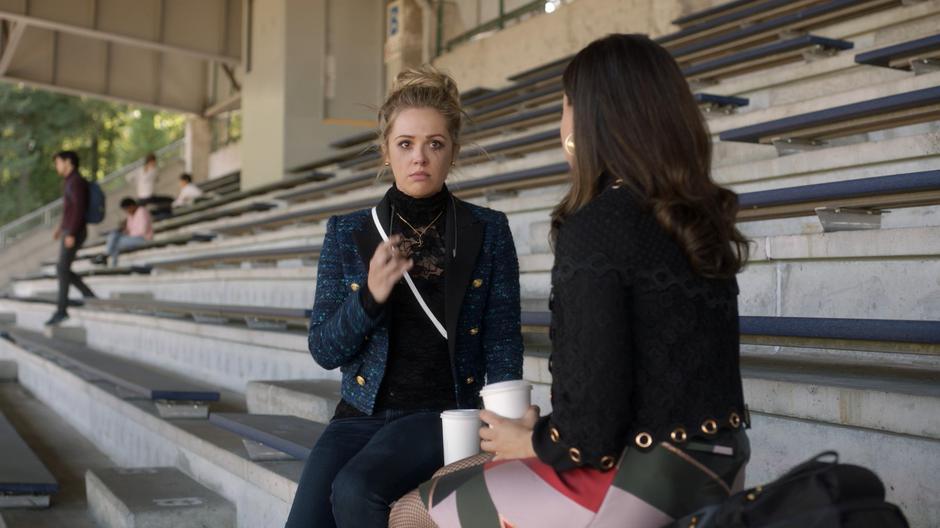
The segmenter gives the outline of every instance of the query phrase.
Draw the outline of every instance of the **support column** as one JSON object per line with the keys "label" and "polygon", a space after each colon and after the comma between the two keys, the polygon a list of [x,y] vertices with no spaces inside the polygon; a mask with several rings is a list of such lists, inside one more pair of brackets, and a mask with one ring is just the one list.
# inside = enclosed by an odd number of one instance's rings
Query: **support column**
{"label": "support column", "polygon": [[185,171],[191,174],[194,181],[203,181],[209,178],[209,159],[211,151],[211,131],[208,119],[193,116],[187,119],[185,128],[184,159]]}
{"label": "support column", "polygon": [[[385,58],[387,80],[387,85],[391,86],[398,73],[405,69],[419,66],[422,62],[429,61],[430,57],[423,57],[427,54],[424,27],[426,22],[436,20],[428,15],[427,11],[434,8],[426,5],[423,10],[421,5],[429,3],[412,0],[387,0],[386,5],[386,27]],[[427,28],[432,34],[434,28]]]}
{"label": "support column", "polygon": [[248,189],[283,178],[292,171],[305,171],[310,162],[336,154],[329,144],[336,139],[375,128],[374,108],[380,103],[384,81],[381,57],[383,0],[246,0],[246,49],[243,55],[246,68],[242,85],[242,189]]}

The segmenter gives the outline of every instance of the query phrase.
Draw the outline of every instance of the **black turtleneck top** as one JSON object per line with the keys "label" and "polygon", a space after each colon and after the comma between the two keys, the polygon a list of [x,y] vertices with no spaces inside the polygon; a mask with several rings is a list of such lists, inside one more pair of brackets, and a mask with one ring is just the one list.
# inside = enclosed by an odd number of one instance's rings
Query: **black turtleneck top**
{"label": "black turtleneck top", "polygon": [[[389,348],[385,374],[377,397],[375,410],[422,410],[439,411],[456,407],[456,400],[453,377],[446,340],[438,331],[417,301],[403,279],[394,288],[386,303],[378,304],[366,287],[360,290],[360,299],[366,311],[374,318],[385,311],[389,332]],[[446,187],[434,196],[420,199],[412,198],[392,186],[386,196],[390,206],[390,219],[381,219],[383,223],[390,222],[389,234],[400,234],[404,239],[399,249],[415,263],[409,273],[426,304],[443,325],[445,320],[445,274],[447,262],[445,227],[447,223],[445,217],[450,196]],[[361,412],[342,400],[336,410],[335,418],[362,416]]]}

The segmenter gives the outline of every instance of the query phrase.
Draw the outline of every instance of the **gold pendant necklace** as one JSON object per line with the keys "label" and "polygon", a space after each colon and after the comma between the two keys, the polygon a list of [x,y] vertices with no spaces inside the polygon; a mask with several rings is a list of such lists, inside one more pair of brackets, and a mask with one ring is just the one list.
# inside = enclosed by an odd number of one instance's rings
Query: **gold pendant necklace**
{"label": "gold pendant necklace", "polygon": [[396,213],[396,216],[401,220],[418,236],[417,247],[423,247],[423,237],[426,233],[436,222],[443,214],[445,212],[443,210],[422,230],[418,230],[400,214]]}

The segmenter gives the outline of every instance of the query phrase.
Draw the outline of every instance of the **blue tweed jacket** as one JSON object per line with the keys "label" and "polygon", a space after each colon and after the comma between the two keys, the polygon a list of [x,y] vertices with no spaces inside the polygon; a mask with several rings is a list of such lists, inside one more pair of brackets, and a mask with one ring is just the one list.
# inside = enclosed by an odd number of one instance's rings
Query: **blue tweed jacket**
{"label": "blue tweed jacket", "polygon": [[[479,391],[484,384],[522,378],[523,346],[521,332],[518,260],[508,222],[504,214],[455,199],[448,206],[446,227],[449,262],[445,276],[445,320],[457,405],[462,408],[476,408],[479,404]],[[308,336],[309,350],[318,364],[327,369],[340,368],[343,374],[342,395],[344,400],[366,414],[372,414],[387,362],[389,334],[383,315],[372,320],[363,307],[358,292],[367,285],[368,263],[381,240],[369,209],[330,218],[319,261],[316,292]],[[387,199],[377,205],[380,219],[389,219]]]}

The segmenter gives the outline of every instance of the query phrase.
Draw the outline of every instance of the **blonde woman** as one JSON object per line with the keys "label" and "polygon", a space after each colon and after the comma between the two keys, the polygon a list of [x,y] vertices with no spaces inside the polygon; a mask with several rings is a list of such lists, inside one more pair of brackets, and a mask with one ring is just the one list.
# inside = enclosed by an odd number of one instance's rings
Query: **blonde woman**
{"label": "blonde woman", "polygon": [[380,111],[380,145],[386,168],[394,174],[394,183],[376,207],[330,219],[319,262],[316,293],[309,335],[309,350],[323,368],[343,370],[342,400],[307,461],[287,524],[288,528],[387,527],[390,504],[433,474],[443,464],[440,411],[458,408],[477,408],[483,384],[521,378],[522,364],[518,263],[506,215],[461,201],[448,192],[445,182],[460,150],[461,107],[455,81],[431,68],[402,72]]}

